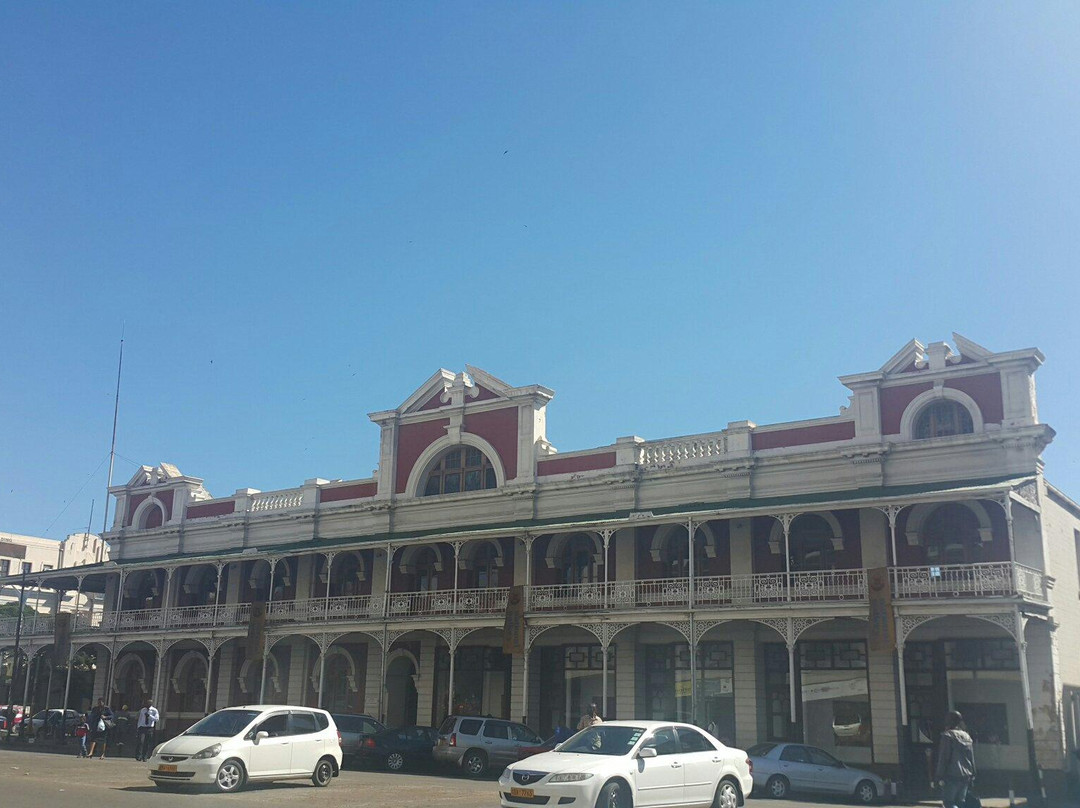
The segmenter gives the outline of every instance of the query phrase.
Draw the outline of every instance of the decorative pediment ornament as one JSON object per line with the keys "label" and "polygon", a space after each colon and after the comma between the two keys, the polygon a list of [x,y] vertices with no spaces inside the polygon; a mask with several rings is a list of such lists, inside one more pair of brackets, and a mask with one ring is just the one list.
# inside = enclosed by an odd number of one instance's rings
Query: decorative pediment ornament
{"label": "decorative pediment ornament", "polygon": [[178,479],[184,476],[173,463],[161,462],[156,466],[141,466],[127,483],[127,487],[140,487],[161,484],[173,479]]}

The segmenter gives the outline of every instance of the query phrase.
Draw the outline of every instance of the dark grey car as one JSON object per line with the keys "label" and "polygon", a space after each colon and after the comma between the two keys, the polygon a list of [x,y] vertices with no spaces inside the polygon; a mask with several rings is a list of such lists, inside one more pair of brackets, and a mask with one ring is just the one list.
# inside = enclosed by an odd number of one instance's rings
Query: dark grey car
{"label": "dark grey car", "polygon": [[384,725],[370,716],[366,715],[344,714],[331,714],[341,736],[341,747],[343,759],[354,763],[359,760],[359,749],[364,740],[385,729]]}

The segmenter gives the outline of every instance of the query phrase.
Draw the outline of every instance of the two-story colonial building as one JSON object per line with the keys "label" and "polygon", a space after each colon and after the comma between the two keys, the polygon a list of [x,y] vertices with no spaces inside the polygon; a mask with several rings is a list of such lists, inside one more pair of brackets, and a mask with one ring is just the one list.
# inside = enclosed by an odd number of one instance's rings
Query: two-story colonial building
{"label": "two-story colonial building", "polygon": [[[1077,566],[1080,509],[1044,479],[1040,455],[1055,433],[1037,417],[1034,375],[1044,358],[1036,349],[994,353],[956,334],[953,344],[911,342],[876,371],[842,377],[851,399],[835,415],[766,426],[738,420],[715,432],[657,440],[629,436],[586,450],[558,453],[547,438],[547,408],[554,392],[540,385],[514,387],[477,368],[434,374],[398,407],[369,415],[382,432],[377,472],[360,480],[309,479],[295,489],[265,492],[246,487],[219,497],[169,463],[146,466],[111,492],[117,499],[109,562],[39,575],[42,587],[104,593],[104,610],[76,615],[71,655],[91,650],[98,664],[93,691],[119,705],[153,695],[173,730],[211,710],[245,702],[290,702],[379,716],[389,723],[438,724],[449,712],[514,717],[545,735],[558,725],[574,726],[593,701],[606,717],[691,720],[741,748],[767,740],[804,739],[849,762],[925,781],[924,761],[951,706],[968,715],[982,769],[1024,776],[1033,761],[1061,781],[1077,744],[1080,614]],[[504,654],[504,616],[514,587],[521,587],[526,627],[520,647]],[[52,624],[44,619],[30,629],[30,654],[52,645]]]}

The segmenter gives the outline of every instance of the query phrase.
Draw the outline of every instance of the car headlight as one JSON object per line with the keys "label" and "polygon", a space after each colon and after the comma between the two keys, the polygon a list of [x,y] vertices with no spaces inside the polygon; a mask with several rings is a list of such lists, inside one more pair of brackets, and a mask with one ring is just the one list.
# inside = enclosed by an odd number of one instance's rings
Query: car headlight
{"label": "car headlight", "polygon": [[511,772],[509,767],[505,767],[500,777],[500,780],[505,780],[511,778]]}
{"label": "car headlight", "polygon": [[159,752],[164,744],[160,744],[156,746],[155,746],[151,754],[151,757],[156,756],[157,756]]}
{"label": "car headlight", "polygon": [[221,744],[218,743],[204,749],[192,756],[192,759],[197,760],[211,759],[217,756],[221,750]]}
{"label": "car headlight", "polygon": [[586,780],[593,777],[593,773],[563,773],[552,775],[547,782],[552,783],[561,783],[578,782]]}

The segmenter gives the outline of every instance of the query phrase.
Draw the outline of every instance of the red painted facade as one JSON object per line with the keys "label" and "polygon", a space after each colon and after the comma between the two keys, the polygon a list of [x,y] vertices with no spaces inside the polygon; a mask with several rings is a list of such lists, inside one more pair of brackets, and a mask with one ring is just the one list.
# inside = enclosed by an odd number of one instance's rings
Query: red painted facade
{"label": "red painted facade", "polygon": [[516,478],[518,456],[518,409],[512,406],[506,408],[464,415],[463,430],[476,435],[492,444],[496,451],[502,464],[507,480]]}
{"label": "red painted facade", "polygon": [[853,420],[835,423],[793,428],[766,432],[752,432],[752,449],[757,450],[791,447],[851,439],[855,437],[855,428]]}
{"label": "red painted facade", "polygon": [[235,501],[231,500],[224,501],[194,504],[189,506],[186,511],[186,518],[190,519],[220,516],[234,513],[235,509]]}
{"label": "red painted facade", "polygon": [[397,453],[397,471],[395,485],[395,492],[400,494],[405,492],[410,472],[419,457],[432,443],[446,435],[446,429],[449,425],[449,418],[405,424],[399,426]]}
{"label": "red painted facade", "polygon": [[1003,419],[1003,402],[1000,375],[996,373],[991,373],[946,380],[945,386],[965,393],[971,397],[979,407],[984,423],[1000,423]]}
{"label": "red painted facade", "polygon": [[537,476],[543,476],[566,473],[607,469],[616,466],[616,454],[612,452],[604,452],[602,453],[561,458],[557,457],[538,461],[537,466]]}
{"label": "red painted facade", "polygon": [[324,503],[374,497],[377,492],[377,482],[368,482],[330,488],[319,489],[319,502]]}
{"label": "red painted facade", "polygon": [[910,403],[919,395],[933,388],[933,384],[929,382],[880,389],[881,433],[885,435],[892,435],[899,434],[901,421],[904,412]]}

